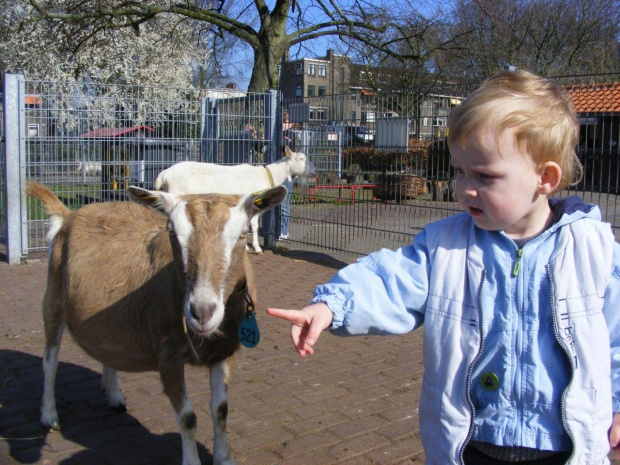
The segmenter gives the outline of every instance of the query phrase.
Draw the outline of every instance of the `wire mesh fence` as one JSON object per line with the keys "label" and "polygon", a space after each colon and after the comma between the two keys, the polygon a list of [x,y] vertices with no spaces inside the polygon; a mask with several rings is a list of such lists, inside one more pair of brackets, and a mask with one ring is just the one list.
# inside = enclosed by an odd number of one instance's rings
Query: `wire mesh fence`
{"label": "wire mesh fence", "polygon": [[[460,210],[454,196],[454,187],[447,143],[447,122],[451,109],[458,105],[477,87],[478,83],[470,85],[442,85],[407,93],[379,93],[364,91],[342,95],[296,98],[283,102],[283,110],[290,123],[285,132],[297,148],[329,161],[317,164],[319,174],[314,185],[299,187],[293,203],[290,240],[363,255],[383,246],[393,248],[410,243],[413,237],[426,223],[451,215]],[[577,153],[585,169],[582,181],[556,196],[577,195],[600,206],[604,220],[611,223],[616,237],[620,237],[620,220],[618,208],[619,175],[620,81],[618,74],[556,77],[572,100],[580,121],[580,137]]]}
{"label": "wire mesh fence", "polygon": [[[124,199],[124,189],[131,184],[152,188],[157,173],[175,163],[188,160],[227,164],[265,164],[279,159],[281,142],[305,153],[318,169],[318,177],[294,186],[288,240],[297,244],[362,255],[386,246],[392,248],[407,244],[428,223],[461,211],[455,198],[446,137],[447,119],[453,107],[460,104],[477,85],[438,85],[408,93],[385,93],[360,90],[346,94],[284,100],[271,98],[274,94],[254,94],[233,89],[177,89],[25,80],[22,76],[19,94],[19,119],[1,112],[0,117],[18,121],[21,137],[17,147],[5,147],[5,123],[2,127],[2,147],[0,183],[0,242],[7,243],[7,153],[18,150],[22,183],[31,178],[48,185],[72,210],[92,202]],[[600,206],[605,220],[611,223],[618,238],[620,225],[617,197],[619,188],[620,77],[616,74],[556,78],[572,98],[581,125],[578,155],[584,167],[583,181],[558,196],[577,195]],[[45,249],[45,216],[38,206],[23,199],[22,219],[28,236],[23,253]]]}

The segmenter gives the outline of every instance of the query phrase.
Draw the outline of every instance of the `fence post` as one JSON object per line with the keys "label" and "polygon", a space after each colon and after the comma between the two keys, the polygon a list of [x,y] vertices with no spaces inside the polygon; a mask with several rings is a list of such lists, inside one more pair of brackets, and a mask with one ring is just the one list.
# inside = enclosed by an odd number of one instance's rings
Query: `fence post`
{"label": "fence post", "polygon": [[[265,131],[265,135],[271,142],[265,155],[265,164],[276,162],[280,157],[281,135],[281,124],[279,124],[278,111],[280,108],[280,92],[277,90],[271,90],[265,93],[264,117]],[[273,248],[276,244],[276,237],[278,230],[278,225],[275,218],[279,218],[273,208],[262,215],[262,230],[264,242],[263,245],[268,248]]]}
{"label": "fence post", "polygon": [[210,97],[202,99],[202,106],[200,152],[200,162],[219,163],[218,156],[218,139],[219,133],[218,124],[219,110],[217,98]]}
{"label": "fence post", "polygon": [[26,203],[22,196],[22,190],[25,186],[25,171],[20,155],[25,153],[25,134],[24,103],[25,85],[23,75],[11,74],[4,74],[4,92],[3,101],[4,109],[5,159],[6,203],[6,216],[7,260],[10,265],[19,265],[22,257],[27,253],[28,244],[27,231]]}

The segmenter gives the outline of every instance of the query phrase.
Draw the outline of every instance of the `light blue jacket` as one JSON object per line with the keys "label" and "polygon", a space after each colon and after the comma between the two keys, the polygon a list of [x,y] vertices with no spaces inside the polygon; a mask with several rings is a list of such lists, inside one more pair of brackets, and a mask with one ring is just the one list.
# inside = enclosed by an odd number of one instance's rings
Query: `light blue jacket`
{"label": "light blue jacket", "polygon": [[[614,240],[609,225],[601,222],[599,208],[573,199],[555,204],[556,223],[523,247],[519,258],[516,244],[501,232],[477,229],[470,216],[464,213],[428,225],[411,246],[376,252],[339,271],[329,282],[316,288],[313,302],[326,302],[334,314],[331,332],[340,335],[381,334],[403,334],[424,325],[424,376],[420,404],[420,428],[428,465],[461,464],[463,448],[472,437],[499,445],[517,445],[556,450],[572,448],[571,465],[608,463],[608,432],[614,411],[620,411],[620,246]],[[480,371],[490,370],[499,375],[499,389],[490,393],[478,388]]]}

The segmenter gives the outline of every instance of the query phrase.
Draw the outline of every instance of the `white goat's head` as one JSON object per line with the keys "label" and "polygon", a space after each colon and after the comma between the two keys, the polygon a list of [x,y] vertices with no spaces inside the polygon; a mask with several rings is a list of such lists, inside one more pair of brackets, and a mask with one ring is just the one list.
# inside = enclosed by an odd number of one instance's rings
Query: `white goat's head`
{"label": "white goat's head", "polygon": [[131,200],[165,214],[168,218],[167,227],[173,252],[174,260],[182,277],[185,292],[183,308],[184,315],[188,328],[198,335],[207,336],[217,330],[224,317],[226,292],[233,271],[242,274],[245,256],[246,236],[250,219],[282,202],[286,195],[286,187],[280,186],[262,192],[245,196],[213,194],[181,195],[159,191],[152,191],[130,186],[128,193]]}
{"label": "white goat's head", "polygon": [[285,157],[281,160],[289,163],[289,171],[290,177],[298,176],[304,178],[317,176],[317,172],[316,168],[312,162],[308,159],[304,153],[300,152],[292,152],[288,146],[285,146]]}

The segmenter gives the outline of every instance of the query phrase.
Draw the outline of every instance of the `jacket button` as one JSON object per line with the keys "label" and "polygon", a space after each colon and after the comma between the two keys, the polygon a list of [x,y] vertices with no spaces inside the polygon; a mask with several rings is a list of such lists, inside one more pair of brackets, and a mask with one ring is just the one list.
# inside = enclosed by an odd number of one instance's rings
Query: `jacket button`
{"label": "jacket button", "polygon": [[484,372],[480,377],[479,381],[482,388],[486,390],[491,391],[495,390],[499,388],[499,378],[495,373],[491,372]]}

